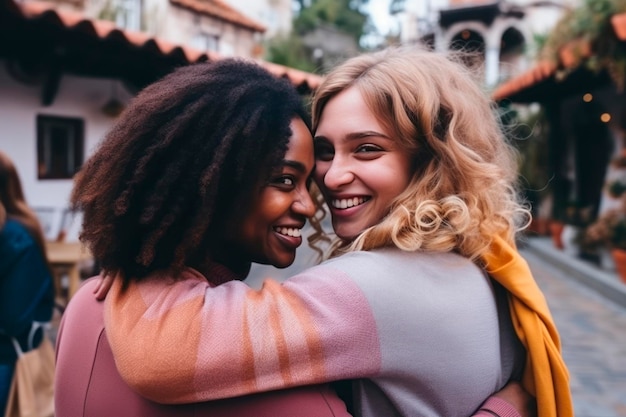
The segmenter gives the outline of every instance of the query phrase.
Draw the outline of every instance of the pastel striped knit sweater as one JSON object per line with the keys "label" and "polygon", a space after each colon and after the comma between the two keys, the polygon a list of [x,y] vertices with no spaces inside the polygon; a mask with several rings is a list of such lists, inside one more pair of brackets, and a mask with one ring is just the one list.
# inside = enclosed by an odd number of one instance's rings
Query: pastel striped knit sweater
{"label": "pastel striped knit sweater", "polygon": [[351,253],[309,269],[281,284],[267,279],[261,290],[254,290],[238,280],[213,287],[196,271],[188,269],[177,280],[163,273],[154,275],[123,292],[117,280],[105,302],[105,324],[118,369],[128,384],[141,394],[157,402],[170,403],[196,402],[288,387],[344,379],[356,379],[356,414],[364,416],[470,416],[489,395],[503,387],[523,361],[523,352],[514,334],[506,304],[496,302],[494,287],[483,271],[463,257],[449,253],[408,253],[393,248]]}

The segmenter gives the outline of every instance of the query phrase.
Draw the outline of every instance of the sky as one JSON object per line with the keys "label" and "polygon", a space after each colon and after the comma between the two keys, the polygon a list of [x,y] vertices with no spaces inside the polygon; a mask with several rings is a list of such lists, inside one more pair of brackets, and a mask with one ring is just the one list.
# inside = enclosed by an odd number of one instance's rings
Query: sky
{"label": "sky", "polygon": [[390,0],[370,0],[368,6],[369,12],[375,24],[379,30],[380,34],[385,34],[388,32],[390,23],[389,11],[389,6]]}

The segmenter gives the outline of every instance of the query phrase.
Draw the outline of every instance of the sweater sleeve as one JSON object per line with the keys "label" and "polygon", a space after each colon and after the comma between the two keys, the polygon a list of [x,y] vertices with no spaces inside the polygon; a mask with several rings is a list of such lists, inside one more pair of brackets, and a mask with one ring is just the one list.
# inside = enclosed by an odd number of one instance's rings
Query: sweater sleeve
{"label": "sweater sleeve", "polygon": [[213,288],[199,273],[187,272],[183,279],[166,279],[162,276],[153,276],[122,290],[120,281],[116,280],[105,302],[105,326],[118,369],[124,380],[137,392],[154,401],[164,403],[187,403],[243,395],[250,393],[352,378],[375,376],[381,367],[381,354],[374,317],[365,297],[355,282],[341,272],[331,268],[315,267],[282,283],[267,279],[260,290],[252,289],[240,281],[231,281]]}
{"label": "sweater sleeve", "polygon": [[481,406],[477,413],[472,417],[521,417],[519,413],[511,404],[504,400],[500,398],[492,396],[485,401]]}

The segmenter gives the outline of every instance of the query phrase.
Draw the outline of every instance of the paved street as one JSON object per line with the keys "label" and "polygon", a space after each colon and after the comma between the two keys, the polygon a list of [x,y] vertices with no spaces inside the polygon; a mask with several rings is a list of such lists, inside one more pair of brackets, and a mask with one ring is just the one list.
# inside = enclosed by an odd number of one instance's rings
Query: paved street
{"label": "paved street", "polygon": [[544,292],[561,336],[563,356],[570,370],[572,391],[576,417],[609,417],[626,416],[626,308],[610,301],[585,286],[570,279],[557,267],[528,250],[523,250],[524,255],[530,264],[537,281]]}

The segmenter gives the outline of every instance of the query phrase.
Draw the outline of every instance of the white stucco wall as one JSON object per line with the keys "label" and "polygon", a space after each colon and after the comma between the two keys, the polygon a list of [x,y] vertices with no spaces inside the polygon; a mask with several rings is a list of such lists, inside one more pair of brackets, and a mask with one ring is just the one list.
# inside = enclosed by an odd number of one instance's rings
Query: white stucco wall
{"label": "white stucco wall", "polygon": [[[194,12],[182,7],[173,5],[169,0],[142,0],[142,24],[141,31],[175,45],[182,45],[204,50],[205,48],[196,44],[196,37],[201,32],[219,37],[219,53],[226,56],[234,56],[253,57],[255,48],[259,43],[262,35],[249,29],[243,28],[220,19]],[[280,3],[290,0],[265,0],[270,3],[278,2],[271,11],[263,8],[264,2],[258,4],[254,1],[254,8],[249,10],[239,9],[242,13],[260,23],[265,23],[254,15],[261,14],[267,18],[276,17],[276,24],[282,27],[287,17],[284,10],[280,7]],[[91,18],[97,18],[105,5],[107,0],[85,0],[84,13]],[[237,9],[236,4],[231,5]]]}
{"label": "white stucco wall", "polygon": [[269,38],[281,33],[286,34],[291,31],[293,14],[292,9],[292,0],[258,0],[254,1],[246,0],[229,0],[226,2],[246,16],[257,21],[265,26],[267,30],[264,34],[264,37]]}
{"label": "white stucco wall", "polygon": [[[41,105],[41,85],[25,85],[14,80],[7,72],[5,62],[0,59],[0,149],[12,158],[20,175],[28,204],[34,207],[54,207],[60,209],[67,207],[72,185],[72,180],[38,180],[37,175],[36,130],[36,115],[45,115],[80,118],[84,119],[85,137],[85,159],[88,157],[116,120],[103,114],[100,109],[112,97],[112,80],[84,78],[66,75],[62,78],[56,99],[51,106],[45,107]],[[121,85],[117,85],[116,96],[126,102],[130,95]]]}
{"label": "white stucco wall", "polygon": [[168,3],[165,7],[159,8],[159,14],[156,18],[160,25],[156,34],[159,38],[180,45],[194,46],[194,39],[200,31],[209,34],[219,36],[219,53],[226,56],[236,56],[249,57],[253,56],[254,47],[257,43],[255,33],[250,30],[207,16],[201,15]]}

